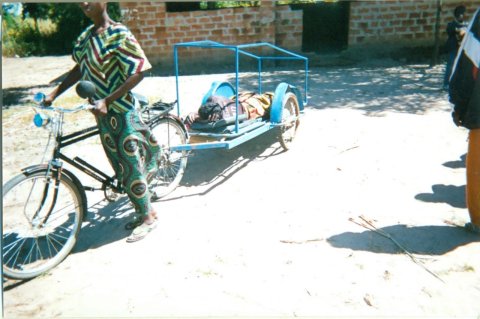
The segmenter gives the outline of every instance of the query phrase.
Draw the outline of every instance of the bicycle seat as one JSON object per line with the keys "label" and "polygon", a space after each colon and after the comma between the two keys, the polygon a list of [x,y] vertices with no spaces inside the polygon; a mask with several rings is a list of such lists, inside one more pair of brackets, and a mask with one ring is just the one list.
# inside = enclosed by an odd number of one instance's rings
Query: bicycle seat
{"label": "bicycle seat", "polygon": [[148,98],[142,95],[137,93],[133,93],[134,98],[137,100],[141,108],[145,107],[149,103]]}

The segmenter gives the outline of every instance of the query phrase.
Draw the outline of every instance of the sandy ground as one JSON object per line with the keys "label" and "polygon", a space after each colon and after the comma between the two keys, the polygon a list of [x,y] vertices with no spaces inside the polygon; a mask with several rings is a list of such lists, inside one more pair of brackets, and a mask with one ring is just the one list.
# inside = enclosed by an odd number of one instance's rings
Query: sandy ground
{"label": "sandy ground", "polygon": [[[271,316],[422,317],[431,316],[480,318],[480,236],[471,234],[459,227],[469,220],[465,202],[465,160],[467,131],[452,125],[447,94],[440,89],[444,66],[402,65],[385,60],[344,67],[311,68],[309,100],[293,149],[284,153],[272,134],[266,134],[231,150],[197,151],[190,159],[181,186],[166,198],[154,204],[160,215],[159,227],[143,241],[133,244],[124,242],[129,233],[122,228],[133,212],[125,197],[110,205],[97,193],[88,193],[90,215],[82,230],[75,250],[64,262],[47,274],[26,282],[4,281],[4,314],[6,318],[59,317]],[[30,124],[32,112],[24,102],[32,92],[50,86],[49,81],[72,67],[68,57],[3,60],[3,92],[12,106],[3,112],[3,175],[5,181],[21,167],[41,160],[47,136]],[[231,74],[186,76],[180,86],[188,89],[182,105],[182,112],[194,109],[214,79],[231,79]],[[152,98],[175,99],[175,82],[173,77],[147,77],[136,90]],[[98,141],[93,140],[72,151],[105,166]],[[92,124],[91,116],[86,114],[69,124],[68,129],[77,129]],[[372,221],[379,231],[369,230],[358,224],[360,215]],[[251,73],[241,76],[248,85],[254,78]],[[297,81],[299,77],[286,72],[285,78]],[[75,99],[74,93],[66,93],[65,101]]]}

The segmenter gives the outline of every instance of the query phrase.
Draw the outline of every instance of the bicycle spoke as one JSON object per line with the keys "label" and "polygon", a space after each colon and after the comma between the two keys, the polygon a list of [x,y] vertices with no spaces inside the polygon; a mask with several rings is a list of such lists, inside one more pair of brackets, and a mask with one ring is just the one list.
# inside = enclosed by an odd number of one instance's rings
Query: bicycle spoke
{"label": "bicycle spoke", "polygon": [[[40,256],[40,259],[43,259],[43,254],[42,254],[40,246],[38,242],[38,238],[35,238],[36,248],[37,246],[37,252]],[[37,259],[38,261],[38,258]]]}
{"label": "bicycle spoke", "polygon": [[[24,259],[24,261],[27,261],[27,256],[28,258],[28,262],[23,263],[24,265],[28,265],[32,264],[32,262],[39,260],[43,259],[43,255],[41,253],[40,248],[38,242],[38,238],[34,238],[36,239],[31,239],[33,240],[33,244],[31,249],[29,253]],[[32,256],[36,257],[34,259],[33,261],[32,261]],[[34,252],[35,252],[36,256],[34,256],[33,251]]]}
{"label": "bicycle spoke", "polygon": [[[167,173],[163,173],[160,177],[159,180],[162,185],[162,182],[168,184],[174,179],[170,178],[169,179],[169,174]],[[167,170],[165,168],[164,172]]]}
{"label": "bicycle spoke", "polygon": [[179,166],[175,164],[172,164],[169,168],[169,174],[168,176],[173,180],[176,175],[176,173],[179,169]]}
{"label": "bicycle spoke", "polygon": [[[53,244],[60,247],[60,249],[66,244],[68,240],[65,240],[63,243],[59,240],[52,236],[51,239]],[[60,239],[64,239],[62,238],[60,237]]]}
{"label": "bicycle spoke", "polygon": [[[65,216],[65,214],[58,215],[56,218],[52,219],[50,217],[54,215],[53,212],[50,216],[47,223],[45,223],[45,227],[46,226],[56,221]],[[72,212],[74,212],[73,210]]]}
{"label": "bicycle spoke", "polygon": [[180,167],[180,164],[170,163],[168,165],[160,170],[163,179],[167,180],[170,182],[175,178],[176,174]]}
{"label": "bicycle spoke", "polygon": [[66,243],[68,241],[69,237],[65,237],[55,233],[51,233],[50,236],[52,236],[52,239],[55,240],[55,238],[60,238],[65,240]]}
{"label": "bicycle spoke", "polygon": [[[19,241],[26,240],[25,238],[20,238],[16,241],[15,241],[8,246],[12,245],[12,247],[10,249],[3,253],[3,257],[5,258],[11,250],[15,248],[15,244],[19,242]],[[21,244],[20,247],[21,249]]]}
{"label": "bicycle spoke", "polygon": [[160,172],[159,173],[158,179],[160,182],[165,181],[166,181],[168,176],[167,176],[166,172],[165,174],[166,169],[164,169]]}
{"label": "bicycle spoke", "polygon": [[66,244],[66,240],[64,243],[62,243],[56,239],[52,236],[53,237],[50,237],[52,247],[55,251],[57,255],[60,250],[61,252],[62,247]]}
{"label": "bicycle spoke", "polygon": [[[20,246],[16,251],[14,255],[11,257],[16,256],[13,262],[13,265],[15,265],[18,263],[16,262],[20,254],[20,251],[24,244],[27,240],[27,238]],[[6,262],[9,263],[11,259],[11,258]]]}
{"label": "bicycle spoke", "polygon": [[[25,258],[24,259],[25,262],[21,264],[25,265],[28,265],[32,263],[32,253],[35,251],[37,254],[38,255],[38,245],[37,238],[33,239],[33,244],[29,252]],[[37,258],[34,260],[38,260],[38,257]],[[36,248],[35,250],[33,249]]]}
{"label": "bicycle spoke", "polygon": [[[18,238],[17,240],[4,246],[3,249],[7,248],[11,246],[13,247],[11,248],[13,248],[16,243],[23,239],[24,238]],[[8,255],[8,252],[12,249],[10,249],[8,250],[4,253],[4,257],[7,253]],[[3,239],[4,241],[6,240],[4,239]]]}
{"label": "bicycle spoke", "polygon": [[[52,248],[55,250],[55,254],[58,254],[59,251],[55,245],[55,242],[59,243],[57,242],[59,241],[56,241],[53,237],[51,241],[50,236],[46,236],[48,244],[49,243],[51,243]],[[50,247],[50,246],[51,245],[46,244],[49,245],[46,247]],[[50,248],[49,248],[49,252],[50,250]]]}
{"label": "bicycle spoke", "polygon": [[57,254],[58,252],[55,248],[51,243],[50,239],[48,235],[45,236],[46,241],[46,245],[48,250],[49,256],[53,256],[50,247],[51,245],[55,250]]}
{"label": "bicycle spoke", "polygon": [[59,208],[56,210],[51,212],[50,217],[54,216],[58,214],[64,214],[60,212],[64,211],[62,210],[67,210],[68,207],[73,206],[74,210],[78,208],[78,206],[74,205],[76,204],[72,202],[72,203],[69,204],[64,206],[64,207]]}
{"label": "bicycle spoke", "polygon": [[[58,186],[58,196],[54,196],[53,184],[44,183],[47,178],[53,179],[52,175],[47,176],[47,171],[40,168],[37,172],[27,175],[21,174],[15,177],[4,185],[3,202],[3,224],[5,233],[2,237],[4,244],[2,248],[4,274],[8,277],[15,279],[26,279],[35,277],[47,271],[55,266],[65,258],[74,246],[75,240],[81,225],[82,201],[81,188],[67,176],[62,174]],[[48,195],[45,193],[48,188]]]}

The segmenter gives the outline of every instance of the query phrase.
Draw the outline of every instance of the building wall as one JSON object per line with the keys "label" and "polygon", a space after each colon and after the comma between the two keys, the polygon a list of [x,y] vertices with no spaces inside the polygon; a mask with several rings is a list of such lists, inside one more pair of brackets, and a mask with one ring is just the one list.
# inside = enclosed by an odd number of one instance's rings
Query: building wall
{"label": "building wall", "polygon": [[[349,41],[349,48],[356,46],[371,44],[379,45],[384,44],[421,45],[430,45],[434,43],[435,28],[437,9],[437,2],[434,0],[398,0],[382,1],[378,0],[366,1],[358,0],[351,2],[350,11]],[[471,17],[475,10],[480,7],[480,0],[474,0],[463,1],[459,0],[443,0],[441,13],[440,34],[443,43],[447,36],[445,31],[447,23],[453,19],[453,11],[456,6],[462,4],[467,7],[467,16]]]}
{"label": "building wall", "polygon": [[[151,2],[120,2],[121,8],[125,18],[125,23],[139,40],[146,54],[152,62],[172,63],[173,49],[174,44],[180,42],[199,41],[207,39],[227,44],[234,44],[258,42],[266,42],[273,43],[285,48],[299,51],[301,47],[302,36],[302,11],[292,11],[289,6],[276,6],[273,1],[262,1],[260,7],[222,9],[185,12],[167,12],[165,2]],[[211,58],[208,51],[190,50],[179,50],[179,56],[195,61],[203,61],[208,62]]]}
{"label": "building wall", "polygon": [[[167,12],[165,2],[120,2],[127,26],[131,29],[141,44],[150,60],[155,63],[173,64],[173,44],[180,42],[195,41],[208,39],[228,44],[234,44],[254,42],[269,42],[300,53],[302,45],[303,10],[292,10],[289,5],[277,6],[274,1],[262,1],[260,7],[235,8],[186,12]],[[348,39],[348,49],[365,46],[372,47],[386,47],[418,45],[428,46],[433,44],[436,18],[436,0],[351,0]],[[442,0],[440,32],[441,42],[445,43],[446,35],[445,29],[448,22],[452,19],[455,6],[462,4],[468,8],[469,18],[480,5],[480,0]],[[187,58],[193,62],[210,62],[212,57],[208,51],[197,50],[197,51],[182,50],[179,55]]]}

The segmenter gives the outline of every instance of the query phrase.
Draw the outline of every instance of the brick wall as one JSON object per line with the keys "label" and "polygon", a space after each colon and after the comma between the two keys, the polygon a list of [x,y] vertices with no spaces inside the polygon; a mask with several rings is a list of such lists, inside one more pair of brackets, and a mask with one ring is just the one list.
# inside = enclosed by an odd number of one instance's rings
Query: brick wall
{"label": "brick wall", "polygon": [[[238,8],[184,12],[167,12],[165,2],[119,2],[125,18],[125,23],[132,31],[140,42],[150,60],[154,63],[169,65],[173,64],[173,43],[208,39],[228,44],[234,44],[263,41],[273,43],[290,50],[300,52],[302,46],[303,10],[292,10],[289,5],[277,6],[274,1],[262,1],[260,7]],[[350,0],[350,10],[348,44],[349,49],[368,46],[368,51],[375,50],[375,46],[387,49],[399,46],[408,46],[413,45],[428,46],[433,44],[436,18],[436,0]],[[462,4],[468,8],[467,14],[469,18],[480,5],[480,0],[442,0],[440,33],[442,44],[446,41],[445,27],[452,18],[455,6]],[[178,54],[192,62],[211,63],[213,55],[206,50],[182,50]],[[217,51],[214,58],[221,60]]]}
{"label": "brick wall", "polygon": [[[289,6],[276,6],[273,1],[262,1],[260,7],[238,8],[184,12],[167,12],[165,2],[140,2],[120,3],[125,19],[124,23],[129,27],[141,44],[146,54],[153,63],[160,63],[171,64],[173,60],[173,44],[180,42],[199,41],[207,39],[228,44],[235,44],[257,42],[266,42],[275,43],[285,48],[298,51],[301,49],[302,11],[292,11]],[[211,62],[213,56],[206,50],[193,50],[183,49],[178,51],[181,58],[187,58],[192,61]],[[215,52],[215,58],[221,60],[221,53]]]}
{"label": "brick wall", "polygon": [[[437,5],[435,0],[402,0],[380,1],[352,1],[350,7],[349,44],[349,48],[370,44],[432,45],[434,40]],[[441,14],[440,35],[443,43],[446,38],[446,34],[445,29],[448,22],[453,19],[453,11],[456,6],[462,4],[468,8],[467,14],[469,18],[480,5],[480,0],[463,1],[459,0],[443,0],[442,10]]]}
{"label": "brick wall", "polygon": [[275,21],[275,44],[281,47],[290,49],[296,51],[300,52],[302,47],[303,16],[303,11],[299,10],[293,10],[287,5],[274,7],[276,12]]}

